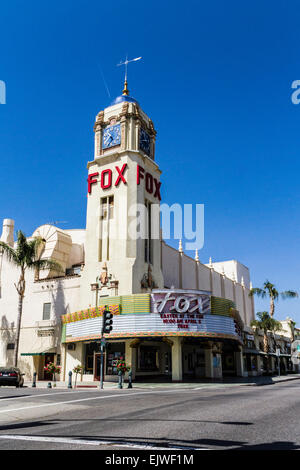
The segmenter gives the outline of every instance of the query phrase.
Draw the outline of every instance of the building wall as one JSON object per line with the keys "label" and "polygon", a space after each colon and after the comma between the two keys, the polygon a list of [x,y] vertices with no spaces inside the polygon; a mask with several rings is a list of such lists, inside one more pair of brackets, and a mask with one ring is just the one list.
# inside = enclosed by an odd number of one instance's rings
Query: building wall
{"label": "building wall", "polygon": [[167,288],[175,287],[179,287],[180,283],[179,274],[179,257],[180,255],[178,251],[163,242],[162,243],[162,268],[164,280],[164,287]]}
{"label": "building wall", "polygon": [[247,288],[250,288],[250,276],[249,269],[244,265],[236,260],[231,260],[227,261],[217,262],[210,263],[214,270],[222,274],[224,273],[227,277],[234,280],[239,283],[243,282]]}
{"label": "building wall", "polygon": [[[19,349],[19,353],[31,353],[56,348],[56,352],[60,354],[61,326],[61,315],[77,310],[79,303],[80,276],[73,276],[57,279],[47,279],[34,282],[34,271],[27,271],[26,276],[26,289],[24,298]],[[18,281],[19,271],[3,255],[1,271],[0,325],[0,365],[12,365],[13,357],[13,350],[7,350],[7,344],[15,342],[18,302],[18,295],[14,285]],[[21,356],[20,365],[26,374],[31,377],[34,363],[33,356]],[[50,320],[43,320],[43,303],[51,303]]]}
{"label": "building wall", "polygon": [[[60,317],[64,314],[95,305],[95,293],[90,292],[90,284],[93,280],[92,277],[77,276],[53,279],[34,280],[34,272],[27,272],[26,277],[26,290],[23,307],[20,344],[20,353],[28,353],[52,348],[56,348],[57,353],[61,353],[60,346]],[[162,270],[164,278],[164,287],[170,287],[211,291],[213,296],[226,298],[232,300],[236,305],[245,324],[249,326],[253,316],[253,301],[248,297],[249,289],[195,260],[169,246],[161,241]],[[13,350],[7,350],[7,343],[14,343],[17,315],[18,297],[14,284],[18,279],[19,271],[5,257],[1,256],[1,264],[0,333],[1,342],[0,353],[0,364],[5,365],[12,362]],[[70,267],[75,264],[80,264],[84,262],[83,256],[86,251],[84,244],[85,238],[85,230],[72,231],[70,230],[66,233],[72,237],[72,245],[66,266]],[[20,363],[29,376],[34,366],[34,360],[32,356],[22,356]],[[43,321],[43,303],[51,303],[51,316],[49,321]],[[126,267],[116,259],[115,261],[116,271],[120,278],[126,276]],[[71,370],[79,359],[77,355],[82,353],[77,350],[72,363],[72,353],[68,355],[70,363],[66,365],[67,369]],[[39,336],[49,330],[51,334],[50,336]],[[137,275],[139,283],[142,272]],[[82,290],[84,280],[85,290]],[[88,295],[83,294],[88,291]]]}
{"label": "building wall", "polygon": [[164,286],[169,288],[173,287],[177,288],[203,290],[211,292],[213,296],[225,298],[233,301],[239,311],[241,318],[245,324],[249,326],[254,317],[253,298],[249,297],[250,289],[245,286],[218,272],[213,267],[209,267],[193,259],[169,246],[164,242],[162,242],[162,268],[164,279]]}

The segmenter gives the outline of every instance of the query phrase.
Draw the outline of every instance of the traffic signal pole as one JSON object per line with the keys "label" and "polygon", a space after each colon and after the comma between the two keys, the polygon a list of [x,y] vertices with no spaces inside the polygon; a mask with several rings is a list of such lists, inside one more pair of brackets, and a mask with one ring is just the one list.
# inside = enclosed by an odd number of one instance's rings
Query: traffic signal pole
{"label": "traffic signal pole", "polygon": [[105,309],[103,314],[102,325],[101,335],[100,354],[100,389],[103,389],[104,371],[104,348],[106,344],[106,339],[105,341],[104,333],[110,333],[113,327],[112,328],[113,320],[113,316],[110,312],[108,307],[106,304]]}
{"label": "traffic signal pole", "polygon": [[105,306],[105,311],[103,312],[102,323],[101,337],[100,350],[100,389],[103,389],[104,373],[103,375],[104,365],[104,343],[105,339],[104,336],[104,332],[106,313],[106,308]]}
{"label": "traffic signal pole", "polygon": [[104,348],[102,340],[103,342],[103,337],[101,337],[101,345],[100,349],[101,353],[100,372],[100,389],[103,389],[103,374],[104,356]]}

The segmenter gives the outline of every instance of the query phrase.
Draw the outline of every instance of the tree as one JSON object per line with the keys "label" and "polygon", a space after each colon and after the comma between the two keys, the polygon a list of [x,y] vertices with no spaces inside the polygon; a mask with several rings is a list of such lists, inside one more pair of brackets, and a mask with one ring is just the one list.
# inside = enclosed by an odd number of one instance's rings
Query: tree
{"label": "tree", "polygon": [[274,334],[282,329],[281,323],[273,318],[268,314],[269,313],[265,311],[263,312],[258,312],[257,314],[258,320],[254,320],[251,322],[251,326],[255,327],[259,330],[262,330],[264,334],[264,342],[263,340],[264,348],[264,352],[267,353],[269,352],[268,335],[268,331],[272,332],[274,336]]}
{"label": "tree", "polygon": [[295,332],[296,322],[291,319],[290,318],[289,323],[291,334],[291,339],[293,343],[295,340]]}
{"label": "tree", "polygon": [[75,387],[76,389],[77,380],[77,376],[78,374],[82,374],[84,369],[85,368],[81,365],[79,364],[73,368],[73,372],[76,374],[75,377]]}
{"label": "tree", "polygon": [[41,247],[45,242],[42,238],[38,237],[28,241],[22,231],[17,231],[17,241],[15,249],[5,243],[0,241],[0,249],[15,266],[19,268],[20,274],[17,284],[14,284],[18,294],[18,312],[16,330],[16,337],[14,353],[14,366],[17,367],[20,335],[20,332],[24,298],[26,286],[25,275],[27,270],[32,270],[36,272],[42,269],[48,269],[53,270],[56,272],[62,272],[62,268],[60,264],[53,260],[49,259],[40,259],[41,251]]}
{"label": "tree", "polygon": [[274,316],[275,308],[275,300],[276,302],[281,295],[282,299],[293,298],[298,297],[298,293],[290,290],[282,292],[279,293],[274,284],[270,283],[268,280],[264,283],[263,288],[252,288],[250,291],[249,296],[252,296],[257,295],[257,296],[262,298],[269,297],[270,301],[270,309],[269,314],[271,318]]}

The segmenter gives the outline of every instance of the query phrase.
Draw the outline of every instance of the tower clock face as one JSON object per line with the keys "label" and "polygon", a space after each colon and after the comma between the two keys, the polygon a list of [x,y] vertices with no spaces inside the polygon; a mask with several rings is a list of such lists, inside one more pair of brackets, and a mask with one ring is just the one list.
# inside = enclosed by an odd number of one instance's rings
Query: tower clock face
{"label": "tower clock face", "polygon": [[148,133],[142,128],[140,128],[139,145],[140,149],[144,152],[149,156],[150,154],[150,137]]}
{"label": "tower clock face", "polygon": [[116,125],[106,127],[104,130],[103,134],[102,143],[102,148],[105,149],[119,145],[120,145],[121,141],[121,137],[120,124],[116,124]]}

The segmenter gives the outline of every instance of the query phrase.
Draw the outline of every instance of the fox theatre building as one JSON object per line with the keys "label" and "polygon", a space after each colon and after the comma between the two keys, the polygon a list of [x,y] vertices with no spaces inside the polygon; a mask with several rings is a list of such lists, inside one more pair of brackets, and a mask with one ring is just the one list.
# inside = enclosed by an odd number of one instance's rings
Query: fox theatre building
{"label": "fox theatre building", "polygon": [[[224,302],[222,315],[213,310],[217,299],[212,300],[209,292],[193,290],[170,289],[153,289],[151,293],[128,296],[113,297],[109,299],[109,309],[114,315],[112,332],[106,336],[105,363],[105,380],[117,380],[116,362],[122,357],[131,366],[133,378],[137,381],[154,379],[178,381],[206,378],[222,378],[225,360],[234,375],[242,375],[243,368],[242,359],[242,339],[243,323],[237,311]],[[68,345],[81,344],[81,350],[85,364],[85,374],[89,371],[91,380],[99,380],[100,366],[100,355],[99,344],[104,306],[63,316],[64,342]]]}
{"label": "fox theatre building", "polygon": [[[50,257],[60,263],[64,272],[56,275],[51,271],[35,272],[27,281],[27,294],[31,302],[25,303],[20,339],[20,363],[29,377],[37,370],[39,380],[44,379],[43,372],[47,357],[51,352],[51,360],[61,366],[60,380],[67,380],[69,371],[79,364],[83,366],[82,381],[98,381],[100,372],[100,347],[103,313],[106,305],[113,315],[113,330],[105,335],[104,368],[105,380],[117,380],[116,362],[122,357],[131,368],[134,380],[200,380],[204,378],[220,378],[225,375],[243,375],[246,360],[243,356],[243,336],[254,318],[253,299],[249,297],[250,279],[248,268],[235,260],[205,264],[200,261],[197,249],[190,257],[184,251],[180,240],[178,249],[168,245],[162,238],[160,227],[160,213],[152,207],[159,207],[166,190],[161,181],[161,174],[155,153],[156,130],[153,123],[135,99],[130,96],[126,82],[123,93],[96,116],[94,127],[95,153],[87,165],[87,201],[86,224],[85,228],[64,230],[51,225],[39,226],[32,235],[42,237],[45,243],[40,258]],[[11,298],[16,294],[6,274],[3,278],[3,296],[0,300],[4,312],[10,312]],[[144,223],[150,228],[143,236],[132,236],[137,228],[137,208],[143,206]],[[13,246],[13,221],[9,220],[4,223],[2,238]],[[8,265],[2,264],[3,272],[10,273]],[[191,166],[183,166],[182,171],[188,172]],[[152,238],[152,228],[156,228],[156,236]],[[14,309],[9,320],[14,321]],[[180,203],[180,188],[177,195]]]}
{"label": "fox theatre building", "polygon": [[123,93],[108,107],[98,113],[94,127],[95,137],[95,148],[94,159],[88,163],[87,190],[87,221],[84,236],[84,259],[80,275],[80,287],[78,295],[79,308],[75,311],[62,315],[62,355],[63,379],[78,362],[84,367],[82,380],[98,381],[100,372],[100,343],[103,312],[106,305],[113,314],[113,330],[105,335],[104,368],[105,380],[117,380],[116,362],[122,357],[131,368],[134,380],[158,380],[163,379],[177,381],[207,378],[220,378],[224,375],[243,375],[243,331],[253,318],[253,304],[249,295],[249,269],[236,261],[202,264],[196,250],[195,257],[186,256],[179,242],[179,249],[175,249],[164,242],[160,236],[133,237],[131,233],[135,207],[142,204],[145,208],[145,217],[149,227],[160,227],[160,214],[151,210],[153,204],[159,205],[163,195],[163,187],[160,180],[161,172],[155,158],[155,146],[156,132],[153,122],[144,112],[137,101],[129,95],[126,82]]}

